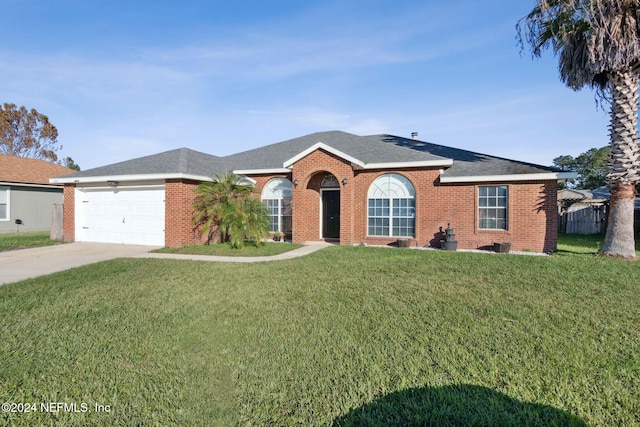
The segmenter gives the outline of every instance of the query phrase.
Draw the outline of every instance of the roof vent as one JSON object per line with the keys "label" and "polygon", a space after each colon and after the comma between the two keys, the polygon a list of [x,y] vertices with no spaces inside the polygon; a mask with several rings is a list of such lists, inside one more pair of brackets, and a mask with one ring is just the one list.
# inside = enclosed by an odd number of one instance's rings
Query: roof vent
{"label": "roof vent", "polygon": [[415,140],[416,140],[420,139],[418,137],[418,132],[411,132],[411,138]]}

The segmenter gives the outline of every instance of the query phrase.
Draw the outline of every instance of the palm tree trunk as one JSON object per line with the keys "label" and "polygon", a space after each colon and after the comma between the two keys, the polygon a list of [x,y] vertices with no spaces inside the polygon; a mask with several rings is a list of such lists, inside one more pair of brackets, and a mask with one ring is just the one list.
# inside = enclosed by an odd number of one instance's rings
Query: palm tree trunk
{"label": "palm tree trunk", "polygon": [[606,255],[635,259],[634,216],[635,183],[639,180],[638,166],[640,162],[638,158],[638,76],[633,71],[612,73],[610,79],[612,102],[610,130],[610,141],[611,149],[608,164],[608,173],[607,178],[610,184],[611,192],[611,199],[608,224],[602,251]]}
{"label": "palm tree trunk", "polygon": [[602,250],[603,255],[618,256],[631,259],[636,259],[635,251],[634,230],[634,204],[635,188],[633,184],[622,184],[611,187],[611,197],[608,224]]}

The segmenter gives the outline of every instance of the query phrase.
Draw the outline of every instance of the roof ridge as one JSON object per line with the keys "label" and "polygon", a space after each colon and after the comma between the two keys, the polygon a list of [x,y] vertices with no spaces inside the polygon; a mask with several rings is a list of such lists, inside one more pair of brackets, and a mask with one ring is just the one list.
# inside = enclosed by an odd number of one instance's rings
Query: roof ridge
{"label": "roof ridge", "polygon": [[[226,155],[220,158],[225,159],[231,158],[236,156],[245,155],[249,153],[271,147],[276,146],[305,138],[311,138],[316,135],[325,134],[339,133],[357,137],[361,136],[338,130],[333,130],[331,131],[324,131],[316,132],[298,137],[290,138],[280,141],[261,146],[238,152]],[[324,141],[319,140],[315,142],[322,142]],[[329,143],[323,142],[328,145]]]}

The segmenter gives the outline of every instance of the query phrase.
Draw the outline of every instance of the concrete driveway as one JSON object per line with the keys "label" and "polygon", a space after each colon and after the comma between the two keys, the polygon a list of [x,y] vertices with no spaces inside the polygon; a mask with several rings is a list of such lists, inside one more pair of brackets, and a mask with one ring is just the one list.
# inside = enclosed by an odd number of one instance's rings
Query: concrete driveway
{"label": "concrete driveway", "polygon": [[129,257],[142,258],[178,259],[217,262],[260,262],[282,260],[305,256],[332,244],[324,242],[306,242],[304,246],[278,255],[257,257],[239,257],[196,255],[188,255],[161,253],[150,253],[150,251],[160,248],[151,246],[80,242],[28,249],[0,252],[0,285],[49,274],[89,264],[112,259]]}
{"label": "concrete driveway", "polygon": [[88,243],[82,242],[20,250],[0,252],[0,285],[61,271],[93,263],[117,258],[130,257],[143,254],[158,247],[131,245],[100,243]]}

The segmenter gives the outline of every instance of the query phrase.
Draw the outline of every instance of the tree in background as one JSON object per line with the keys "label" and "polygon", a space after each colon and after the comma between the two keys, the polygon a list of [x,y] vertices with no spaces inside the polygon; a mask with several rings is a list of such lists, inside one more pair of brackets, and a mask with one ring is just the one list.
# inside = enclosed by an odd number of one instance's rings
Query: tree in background
{"label": "tree in background", "polygon": [[68,168],[71,169],[78,171],[80,171],[81,170],[79,165],[75,163],[75,161],[70,157],[65,157],[62,162],[63,165]]}
{"label": "tree in background", "polygon": [[635,259],[634,216],[635,183],[640,180],[638,152],[638,69],[640,65],[640,0],[537,0],[537,4],[529,14],[518,22],[517,29],[521,45],[528,44],[534,56],[540,57],[545,49],[551,48],[558,58],[560,79],[575,91],[587,86],[594,87],[600,99],[611,103],[610,120],[610,152],[607,163],[607,178],[611,191],[611,201],[608,225],[602,249],[602,254]]}
{"label": "tree in background", "polygon": [[568,183],[571,188],[586,189],[592,190],[606,185],[607,167],[607,161],[609,154],[610,146],[599,148],[593,148],[581,154],[575,158],[569,155],[564,155],[553,159],[553,165],[561,169],[574,171],[578,173],[578,178]]}
{"label": "tree in background", "polygon": [[48,117],[34,109],[28,110],[22,105],[19,109],[13,104],[5,103],[0,108],[0,153],[13,156],[33,158],[57,162],[58,158],[56,152],[63,147],[57,142],[58,132],[55,126],[50,123]]}
{"label": "tree in background", "polygon": [[195,229],[207,235],[207,244],[211,241],[217,232],[220,237],[220,242],[230,242],[233,248],[242,248],[245,239],[253,240],[257,246],[261,246],[263,240],[268,236],[269,224],[268,211],[261,201],[253,196],[254,188],[248,185],[239,184],[240,177],[232,173],[227,173],[214,176],[213,182],[205,182],[198,185],[195,190],[196,196],[193,204],[194,212],[193,224]]}

